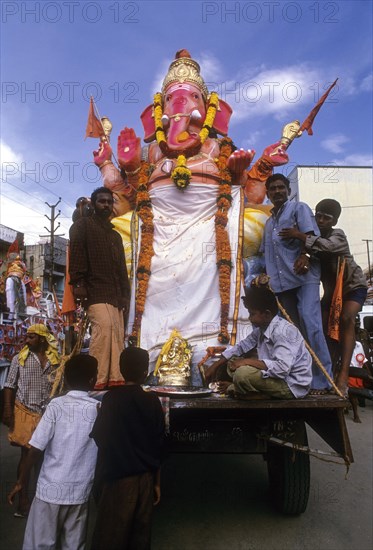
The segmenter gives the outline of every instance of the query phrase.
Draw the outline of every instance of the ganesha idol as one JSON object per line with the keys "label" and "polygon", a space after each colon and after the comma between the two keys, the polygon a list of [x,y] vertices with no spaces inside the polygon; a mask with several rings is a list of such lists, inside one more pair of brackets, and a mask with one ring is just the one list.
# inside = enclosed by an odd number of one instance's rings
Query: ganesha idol
{"label": "ganesha idol", "polygon": [[162,91],[154,96],[154,102],[143,111],[141,118],[145,134],[143,148],[133,129],[124,128],[118,139],[117,157],[119,169],[113,164],[109,139],[102,138],[99,150],[94,153],[94,159],[102,174],[104,185],[115,193],[115,217],[112,222],[123,237],[132,275],[132,295],[128,329],[129,342],[148,350],[153,368],[163,346],[175,328],[187,340],[192,349],[191,381],[195,385],[202,385],[197,366],[207,347],[233,344],[247,334],[247,315],[241,304],[244,278],[243,259],[256,254],[267,214],[262,204],[265,197],[265,182],[274,167],[288,162],[283,140],[266,148],[260,159],[250,168],[255,152],[236,148],[227,135],[232,109],[214,93],[209,92],[201,75],[199,65],[185,49],[177,53],[163,82]]}

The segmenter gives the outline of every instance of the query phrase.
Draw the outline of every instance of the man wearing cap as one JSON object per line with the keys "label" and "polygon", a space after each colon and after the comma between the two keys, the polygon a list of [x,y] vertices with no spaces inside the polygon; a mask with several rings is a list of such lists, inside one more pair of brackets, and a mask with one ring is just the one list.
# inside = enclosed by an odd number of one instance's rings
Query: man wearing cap
{"label": "man wearing cap", "polygon": [[[53,375],[59,363],[60,359],[57,348],[57,342],[53,336],[43,324],[34,324],[27,329],[26,344],[12,360],[4,390],[4,404],[3,423],[10,428],[8,438],[11,444],[21,447],[21,457],[18,466],[18,474],[22,471],[30,448],[29,441],[40,419],[45,406],[50,395],[53,383]],[[27,483],[24,488],[19,495],[19,503],[18,510],[14,513],[15,517],[26,517],[29,507],[28,490]]]}
{"label": "man wearing cap", "polygon": [[[300,329],[305,338],[330,376],[332,372],[332,363],[323,331],[319,294],[320,278],[320,265],[317,259],[310,261],[310,257],[301,242],[295,239],[287,239],[282,230],[286,228],[296,228],[306,234],[319,236],[320,233],[311,210],[307,204],[301,202],[289,201],[291,189],[289,180],[282,174],[274,174],[266,180],[267,196],[274,206],[266,223],[261,247],[265,257],[266,271],[270,278],[270,284],[272,289],[296,326]],[[313,377],[311,387],[311,392],[316,395],[326,393],[330,387],[330,384],[317,365],[313,365]]]}

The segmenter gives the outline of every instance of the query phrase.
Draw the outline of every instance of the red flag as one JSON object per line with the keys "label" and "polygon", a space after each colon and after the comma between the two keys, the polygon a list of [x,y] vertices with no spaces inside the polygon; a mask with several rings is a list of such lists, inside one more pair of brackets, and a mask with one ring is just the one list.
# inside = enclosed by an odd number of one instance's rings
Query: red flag
{"label": "red flag", "polygon": [[7,254],[7,260],[9,257],[12,253],[19,254],[19,246],[18,239],[16,236],[16,238],[11,244],[9,247]]}
{"label": "red flag", "polygon": [[308,134],[309,135],[313,135],[312,126],[313,122],[321,107],[327,98],[331,90],[336,84],[338,80],[338,77],[319,100],[315,106],[311,111],[300,127],[300,131],[302,131],[306,130]]}
{"label": "red flag", "polygon": [[91,96],[90,103],[89,112],[86,130],[85,138],[90,137],[100,137],[105,135],[101,122],[97,117],[95,113],[94,104],[93,98]]}

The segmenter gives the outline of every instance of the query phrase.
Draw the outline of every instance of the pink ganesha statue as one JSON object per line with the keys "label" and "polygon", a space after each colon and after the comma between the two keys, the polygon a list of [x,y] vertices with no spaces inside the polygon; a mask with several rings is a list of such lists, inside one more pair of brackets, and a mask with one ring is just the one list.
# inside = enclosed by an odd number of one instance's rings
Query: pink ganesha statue
{"label": "pink ganesha statue", "polygon": [[283,140],[266,148],[259,160],[250,168],[255,152],[236,148],[227,135],[232,109],[215,92],[209,93],[200,72],[200,65],[182,49],[171,64],[162,86],[162,91],[154,96],[154,103],[146,108],[141,115],[146,144],[143,148],[133,129],[123,128],[118,139],[118,169],[112,162],[112,150],[108,138],[103,138],[94,159],[102,174],[104,184],[115,193],[115,217],[112,221],[124,239],[126,253],[132,277],[132,294],[128,328],[129,342],[147,349],[150,354],[152,369],[164,344],[174,329],[178,330],[192,348],[191,384],[201,385],[200,375],[196,367],[208,347],[232,343],[245,336],[248,329],[246,312],[242,308],[240,299],[243,289],[243,259],[257,252],[261,233],[268,211],[262,204],[265,197],[265,181],[275,167],[289,162]]}

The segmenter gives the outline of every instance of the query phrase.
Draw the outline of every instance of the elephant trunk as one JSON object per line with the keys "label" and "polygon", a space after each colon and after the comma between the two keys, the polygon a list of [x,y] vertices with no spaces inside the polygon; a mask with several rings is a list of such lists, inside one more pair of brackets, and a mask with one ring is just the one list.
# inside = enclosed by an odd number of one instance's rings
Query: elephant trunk
{"label": "elephant trunk", "polygon": [[190,115],[179,113],[170,117],[170,126],[167,135],[167,142],[169,149],[173,150],[188,149],[197,145],[200,144],[200,137],[198,133],[189,131],[190,119],[191,119]]}

